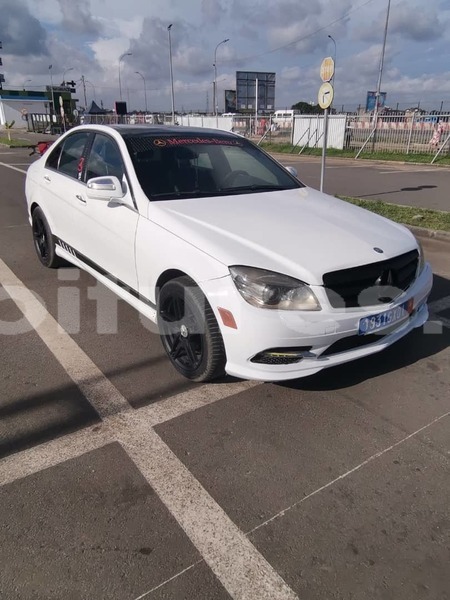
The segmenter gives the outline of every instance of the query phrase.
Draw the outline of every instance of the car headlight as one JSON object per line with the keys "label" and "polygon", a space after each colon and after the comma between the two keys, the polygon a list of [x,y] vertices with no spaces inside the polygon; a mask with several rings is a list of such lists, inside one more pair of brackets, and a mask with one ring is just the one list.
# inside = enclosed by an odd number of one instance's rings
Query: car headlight
{"label": "car headlight", "polygon": [[416,243],[417,241],[419,255],[418,258],[418,264],[416,276],[418,277],[421,273],[422,272],[425,265],[425,258],[422,245],[421,244],[417,238],[416,239]]}
{"label": "car headlight", "polygon": [[313,311],[321,310],[320,304],[309,286],[305,283],[285,275],[262,269],[243,266],[232,266],[230,270],[233,281],[243,298],[250,304],[256,307],[269,309]]}

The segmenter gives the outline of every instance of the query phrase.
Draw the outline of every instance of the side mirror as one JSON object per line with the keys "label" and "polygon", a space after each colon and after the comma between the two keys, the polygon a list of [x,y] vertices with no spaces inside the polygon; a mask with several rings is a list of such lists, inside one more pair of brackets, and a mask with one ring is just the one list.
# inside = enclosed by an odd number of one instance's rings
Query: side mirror
{"label": "side mirror", "polygon": [[91,199],[95,199],[109,201],[120,200],[125,196],[120,180],[115,176],[105,176],[103,177],[96,177],[88,180],[87,185],[87,197]]}
{"label": "side mirror", "polygon": [[283,165],[286,170],[297,179],[298,175],[297,169],[291,166],[287,166]]}

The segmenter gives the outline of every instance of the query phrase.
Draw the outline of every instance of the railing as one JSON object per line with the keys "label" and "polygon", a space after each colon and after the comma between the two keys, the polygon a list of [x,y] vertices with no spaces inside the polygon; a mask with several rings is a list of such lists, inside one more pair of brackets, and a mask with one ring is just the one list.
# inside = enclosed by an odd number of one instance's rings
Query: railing
{"label": "railing", "polygon": [[[371,115],[348,115],[342,114],[332,115],[328,143],[329,147],[353,151],[357,156],[361,153],[388,152],[411,154],[443,155],[450,152],[450,114],[419,114],[411,112],[393,115],[383,114],[379,115],[376,126]],[[256,119],[254,115],[216,116],[189,115],[176,115],[176,124],[181,126],[200,127],[234,132],[249,138],[258,143],[263,142],[278,144],[294,144],[295,150],[302,151],[308,148],[320,148],[323,142],[323,115],[298,115],[281,119],[261,116]],[[131,114],[120,116],[114,114],[94,115],[83,115],[75,120],[62,122],[60,116],[44,114],[28,114],[28,127],[30,131],[46,133],[61,133],[64,129],[81,123],[104,124],[171,124],[172,118],[170,114]]]}

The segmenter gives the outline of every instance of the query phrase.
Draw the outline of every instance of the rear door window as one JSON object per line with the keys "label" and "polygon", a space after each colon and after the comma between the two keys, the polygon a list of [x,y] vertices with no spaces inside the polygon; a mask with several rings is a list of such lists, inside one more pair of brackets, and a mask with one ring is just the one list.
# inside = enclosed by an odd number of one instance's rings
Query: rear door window
{"label": "rear door window", "polygon": [[84,152],[86,144],[90,135],[90,132],[80,132],[69,136],[64,140],[59,162],[58,171],[66,175],[76,179],[81,179],[84,161]]}

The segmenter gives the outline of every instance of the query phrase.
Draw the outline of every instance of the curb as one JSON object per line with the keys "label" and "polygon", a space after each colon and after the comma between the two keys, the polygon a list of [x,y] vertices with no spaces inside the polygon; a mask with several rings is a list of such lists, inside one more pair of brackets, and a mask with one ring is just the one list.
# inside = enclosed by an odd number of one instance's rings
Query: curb
{"label": "curb", "polygon": [[438,230],[429,229],[421,227],[409,225],[404,224],[413,234],[420,238],[433,239],[445,242],[450,243],[450,232]]}

